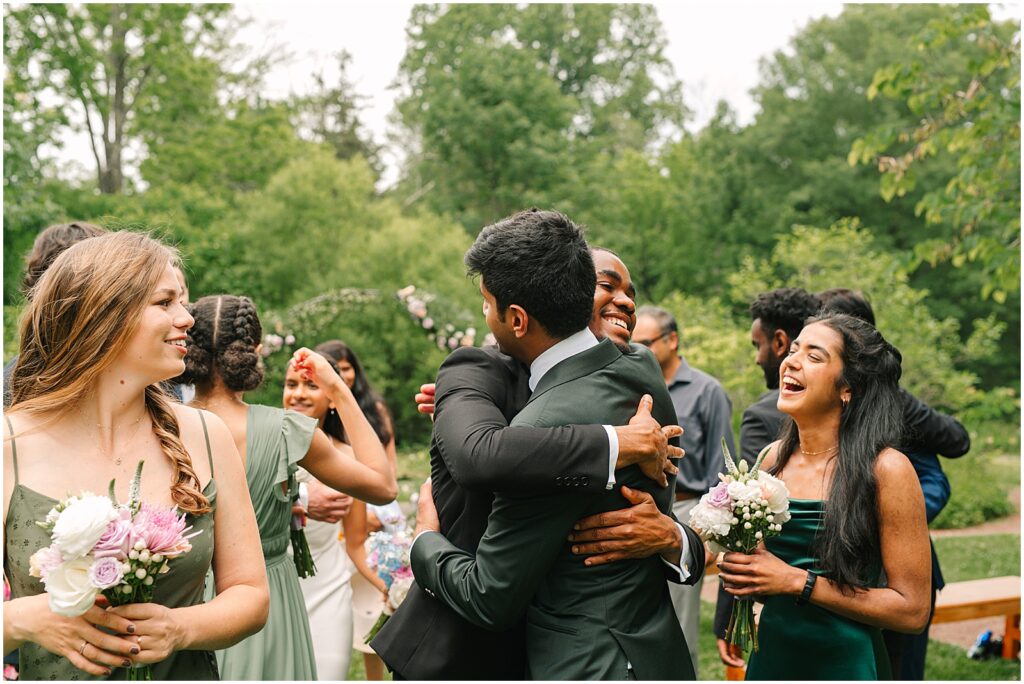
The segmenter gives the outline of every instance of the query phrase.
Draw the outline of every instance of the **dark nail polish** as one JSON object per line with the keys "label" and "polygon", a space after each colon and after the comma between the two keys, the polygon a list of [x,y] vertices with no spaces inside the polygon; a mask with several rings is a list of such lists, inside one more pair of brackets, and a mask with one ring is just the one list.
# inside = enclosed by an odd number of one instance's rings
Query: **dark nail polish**
{"label": "dark nail polish", "polygon": [[132,634],[135,632],[135,627],[133,624],[129,624],[126,629],[127,633]]}
{"label": "dark nail polish", "polygon": [[140,651],[140,649],[136,646],[132,646],[130,649],[130,653],[133,655],[137,655]]}
{"label": "dark nail polish", "polygon": [[123,667],[127,668],[131,666],[131,660],[127,658],[123,658],[122,663]]}

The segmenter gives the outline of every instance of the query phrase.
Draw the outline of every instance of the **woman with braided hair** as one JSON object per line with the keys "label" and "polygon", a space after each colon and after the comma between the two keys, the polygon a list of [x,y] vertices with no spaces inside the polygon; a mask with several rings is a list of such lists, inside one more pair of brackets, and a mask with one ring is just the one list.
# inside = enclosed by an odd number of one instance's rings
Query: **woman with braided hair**
{"label": "woman with braided hair", "polygon": [[[12,374],[12,405],[6,416],[4,454],[5,571],[15,597],[4,609],[4,652],[20,649],[22,679],[124,678],[132,664],[151,664],[154,679],[217,679],[214,650],[232,645],[261,628],[266,620],[269,600],[265,571],[258,558],[260,539],[232,434],[216,415],[177,404],[163,394],[158,384],[183,372],[186,334],[194,320],[179,301],[179,286],[173,270],[178,258],[173,250],[141,233],[117,232],[83,240],[63,252],[37,281],[21,324],[19,357]],[[140,498],[156,505],[177,506],[197,534],[191,551],[169,565],[170,570],[156,585],[154,601],[104,609],[101,599],[78,618],[62,617],[50,611],[42,583],[30,574],[30,554],[50,544],[49,533],[37,525],[61,496],[84,491],[105,492],[113,479],[118,500],[126,501],[133,472],[144,459]],[[204,581],[211,562],[218,592],[216,600],[203,603]]]}
{"label": "woman with braided hair", "polygon": [[330,487],[371,502],[386,503],[394,498],[398,486],[380,441],[351,392],[325,358],[305,348],[296,351],[290,365],[325,390],[347,428],[353,459],[335,448],[313,418],[279,408],[245,404],[242,393],[256,389],[264,379],[260,352],[262,329],[253,301],[243,296],[221,295],[200,298],[190,309],[196,323],[189,333],[185,371],[178,381],[195,384],[196,396],[192,405],[209,410],[225,422],[241,456],[259,528],[271,597],[269,616],[264,630],[231,648],[217,653],[223,678],[237,680],[309,680],[317,678],[309,624],[295,566],[286,552],[289,545],[292,504],[299,494],[295,475],[299,465]]}
{"label": "woman with braided hair", "polygon": [[869,323],[844,314],[827,314],[808,320],[781,365],[778,408],[791,417],[764,460],[764,468],[782,480],[788,489],[791,519],[782,526],[782,532],[752,554],[726,553],[719,567],[726,591],[736,596],[762,600],[758,651],[750,657],[747,680],[889,679],[889,664],[880,628],[906,632],[920,631],[929,619],[931,563],[924,500],[913,466],[905,455],[892,447],[898,443],[902,414],[897,384],[901,374],[901,354]]}

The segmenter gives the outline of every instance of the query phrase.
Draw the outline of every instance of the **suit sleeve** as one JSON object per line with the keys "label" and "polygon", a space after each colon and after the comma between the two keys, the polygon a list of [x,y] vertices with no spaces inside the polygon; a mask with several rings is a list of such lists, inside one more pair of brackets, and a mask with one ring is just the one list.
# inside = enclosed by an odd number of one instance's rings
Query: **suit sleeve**
{"label": "suit sleeve", "polygon": [[502,631],[515,625],[525,612],[537,588],[566,542],[566,535],[585,510],[590,497],[557,495],[521,497],[499,493],[495,499],[487,529],[474,555],[457,548],[439,533],[426,533],[417,538],[411,552],[411,563],[417,583],[474,625],[496,631]]}
{"label": "suit sleeve", "polygon": [[719,579],[718,584],[717,600],[713,622],[713,631],[716,637],[722,639],[726,639],[726,633],[734,601],[732,595],[725,591],[724,586]]}
{"label": "suit sleeve", "polygon": [[970,438],[968,432],[961,423],[952,417],[935,410],[905,390],[900,388],[900,397],[903,404],[903,413],[905,434],[902,443],[902,451],[932,453],[954,458],[962,456],[970,450]]}
{"label": "suit sleeve", "polygon": [[770,433],[769,427],[761,414],[751,406],[743,413],[740,432],[740,442],[741,458],[750,465],[754,464],[761,450],[775,440],[776,436]]}
{"label": "suit sleeve", "polygon": [[507,373],[496,359],[479,349],[463,348],[453,353],[440,368],[437,379],[437,392],[433,438],[437,449],[456,483],[467,490],[548,492],[565,491],[556,484],[556,478],[570,477],[582,484],[576,492],[597,492],[603,490],[608,479],[609,457],[608,433],[599,425],[581,425],[558,427],[509,426],[501,407],[505,404]]}
{"label": "suit sleeve", "polygon": [[719,384],[709,385],[709,391],[705,394],[706,402],[704,417],[705,423],[704,432],[706,436],[705,449],[705,469],[704,492],[718,484],[719,480],[718,474],[726,469],[721,449],[721,442],[724,437],[731,453],[736,454],[731,424],[731,403],[724,389]]}

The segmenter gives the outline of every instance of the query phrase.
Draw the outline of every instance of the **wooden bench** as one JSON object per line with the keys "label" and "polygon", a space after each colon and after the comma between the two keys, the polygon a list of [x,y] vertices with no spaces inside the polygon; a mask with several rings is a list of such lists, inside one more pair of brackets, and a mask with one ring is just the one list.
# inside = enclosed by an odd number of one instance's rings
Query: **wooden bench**
{"label": "wooden bench", "polygon": [[938,594],[932,624],[946,623],[979,618],[1005,616],[1005,629],[1002,656],[1006,658],[1016,658],[1020,650],[1021,578],[1018,575],[949,583]]}

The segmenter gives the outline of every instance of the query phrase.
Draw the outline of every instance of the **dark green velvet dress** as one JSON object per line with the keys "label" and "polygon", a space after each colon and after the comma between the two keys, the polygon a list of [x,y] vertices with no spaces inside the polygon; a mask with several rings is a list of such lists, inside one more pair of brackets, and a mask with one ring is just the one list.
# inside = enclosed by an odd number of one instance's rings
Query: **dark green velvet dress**
{"label": "dark green velvet dress", "polygon": [[[758,628],[759,652],[750,656],[746,680],[877,680],[890,678],[889,664],[880,629],[852,620],[810,603],[798,607],[790,594],[765,597]],[[815,535],[822,522],[825,502],[818,500],[790,499],[791,520],[784,524],[781,534],[767,541],[766,548],[789,565],[821,574],[811,553]]]}

